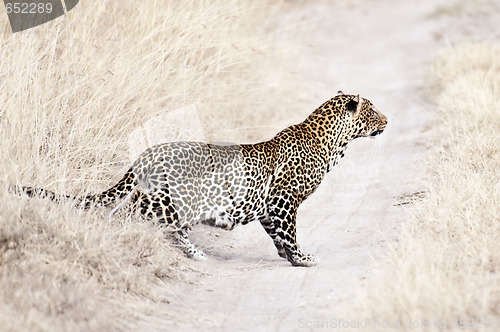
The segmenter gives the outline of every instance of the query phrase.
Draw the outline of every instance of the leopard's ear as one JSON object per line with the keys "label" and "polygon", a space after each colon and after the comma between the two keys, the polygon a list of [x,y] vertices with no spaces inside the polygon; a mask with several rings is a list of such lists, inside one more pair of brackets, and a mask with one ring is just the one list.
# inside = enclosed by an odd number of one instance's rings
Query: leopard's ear
{"label": "leopard's ear", "polygon": [[338,91],[336,96],[344,95],[343,91],[339,90]]}
{"label": "leopard's ear", "polygon": [[359,102],[359,95],[357,95],[348,102],[346,106],[348,111],[352,112],[354,113],[357,109]]}
{"label": "leopard's ear", "polygon": [[358,102],[356,112],[356,114],[359,114],[362,108],[362,104],[364,103],[364,99],[363,98],[359,96],[359,93],[356,98],[357,98]]}
{"label": "leopard's ear", "polygon": [[346,106],[348,111],[354,113],[354,115],[357,115],[361,110],[363,102],[363,98],[360,97],[359,94],[356,96],[348,102]]}

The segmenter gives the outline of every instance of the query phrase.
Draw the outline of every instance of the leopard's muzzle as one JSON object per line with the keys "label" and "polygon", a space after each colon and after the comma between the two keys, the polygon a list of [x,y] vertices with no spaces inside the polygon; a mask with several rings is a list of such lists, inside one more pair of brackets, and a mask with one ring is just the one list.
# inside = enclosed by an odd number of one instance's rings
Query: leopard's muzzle
{"label": "leopard's muzzle", "polygon": [[383,129],[377,129],[370,134],[370,137],[374,137],[381,134],[381,132],[382,134],[385,128],[381,128]]}

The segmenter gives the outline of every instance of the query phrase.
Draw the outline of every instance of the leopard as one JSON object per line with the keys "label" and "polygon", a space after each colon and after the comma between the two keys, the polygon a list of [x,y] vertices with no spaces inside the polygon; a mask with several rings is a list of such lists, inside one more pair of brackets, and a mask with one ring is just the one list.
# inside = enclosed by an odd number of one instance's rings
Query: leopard
{"label": "leopard", "polygon": [[296,240],[296,223],[298,206],[316,190],[324,178],[344,155],[348,143],[357,138],[378,136],[385,130],[388,120],[368,99],[338,91],[337,95],[316,108],[303,122],[289,126],[269,140],[253,144],[221,144],[198,142],[167,142],[149,147],[138,157],[118,183],[101,193],[74,197],[35,187],[21,187],[16,189],[30,197],[36,196],[54,200],[73,199],[76,207],[87,209],[91,207],[110,207],[112,214],[126,206],[143,216],[155,221],[187,256],[196,260],[207,260],[206,254],[189,241],[188,236],[194,226],[200,223],[231,230],[237,225],[258,221],[272,240],[279,256],[287,260],[294,266],[312,267],[319,261],[316,256],[302,252]]}

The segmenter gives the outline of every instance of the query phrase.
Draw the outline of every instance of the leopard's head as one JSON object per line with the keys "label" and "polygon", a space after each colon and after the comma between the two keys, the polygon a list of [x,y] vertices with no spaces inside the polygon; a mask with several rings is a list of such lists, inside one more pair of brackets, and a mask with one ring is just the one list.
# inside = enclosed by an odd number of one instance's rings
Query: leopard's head
{"label": "leopard's head", "polygon": [[354,139],[360,137],[373,137],[379,135],[385,130],[387,123],[387,117],[382,114],[369,100],[363,98],[358,95],[346,95],[340,90],[335,98],[345,107],[345,119],[347,123],[346,133],[348,140]]}

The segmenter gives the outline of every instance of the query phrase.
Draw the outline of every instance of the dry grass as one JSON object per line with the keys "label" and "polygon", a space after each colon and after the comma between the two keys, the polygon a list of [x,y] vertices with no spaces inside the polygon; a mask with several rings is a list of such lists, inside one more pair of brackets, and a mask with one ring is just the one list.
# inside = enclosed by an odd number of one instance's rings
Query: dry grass
{"label": "dry grass", "polygon": [[[0,310],[1,330],[24,331],[45,330],[58,331],[133,329],[141,315],[157,315],[168,318],[168,312],[162,312],[156,305],[170,299],[155,293],[156,287],[169,278],[179,278],[190,264],[172,250],[153,226],[136,218],[107,218],[108,211],[76,211],[67,204],[56,204],[36,199],[30,200],[8,193],[7,187],[14,184],[35,185],[74,195],[104,190],[120,177],[128,165],[128,135],[149,119],[186,105],[196,104],[208,140],[232,140],[223,129],[272,123],[281,128],[286,120],[283,113],[274,116],[270,109],[286,110],[277,106],[286,94],[286,76],[280,74],[284,62],[273,37],[264,31],[263,18],[275,9],[263,1],[104,1],[80,4],[67,15],[52,22],[24,32],[12,34],[5,15],[0,15],[0,134]],[[276,131],[273,127],[260,130],[239,131],[238,141],[264,139]],[[297,96],[285,107],[294,111],[292,104],[301,96]],[[271,86],[278,87],[283,95],[274,92]]]}
{"label": "dry grass", "polygon": [[357,317],[373,317],[381,321],[403,322],[429,320],[428,330],[437,330],[435,319],[445,319],[449,330],[462,318],[465,326],[478,327],[491,317],[500,325],[500,188],[499,184],[500,162],[500,137],[497,132],[500,127],[500,49],[499,45],[473,44],[448,51],[440,56],[432,66],[430,82],[433,89],[436,107],[433,153],[428,162],[429,174],[425,180],[427,193],[425,199],[414,204],[411,219],[404,228],[398,244],[394,244],[393,250],[380,265],[381,275],[374,279],[360,301],[360,307],[355,310]]}
{"label": "dry grass", "polygon": [[469,16],[479,18],[484,18],[485,14],[487,17],[488,10],[499,10],[499,5],[497,1],[491,0],[452,0],[439,5],[435,10],[432,15],[437,17],[442,15],[459,16]]}

